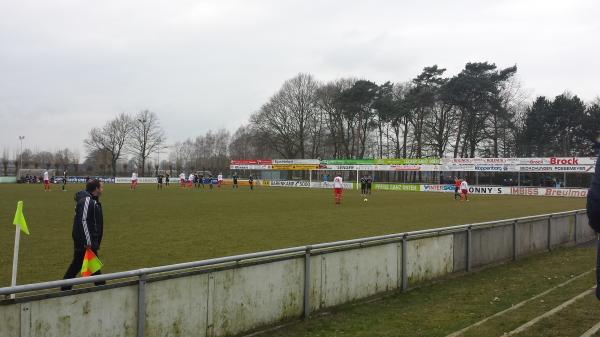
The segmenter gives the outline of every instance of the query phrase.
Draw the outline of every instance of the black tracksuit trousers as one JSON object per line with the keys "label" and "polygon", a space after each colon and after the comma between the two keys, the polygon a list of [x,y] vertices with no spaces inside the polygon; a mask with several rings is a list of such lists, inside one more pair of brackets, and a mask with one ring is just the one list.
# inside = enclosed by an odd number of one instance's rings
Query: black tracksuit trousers
{"label": "black tracksuit trousers", "polygon": [[[64,276],[63,279],[71,279],[76,277],[80,273],[82,266],[85,252],[85,248],[78,247],[74,247],[73,259]],[[61,287],[61,291],[71,290],[72,286],[65,286]],[[96,282],[95,285],[97,286],[106,284],[106,282],[102,281],[100,282]],[[100,270],[92,275],[100,275],[101,271]],[[92,250],[98,256],[97,249],[92,249]]]}

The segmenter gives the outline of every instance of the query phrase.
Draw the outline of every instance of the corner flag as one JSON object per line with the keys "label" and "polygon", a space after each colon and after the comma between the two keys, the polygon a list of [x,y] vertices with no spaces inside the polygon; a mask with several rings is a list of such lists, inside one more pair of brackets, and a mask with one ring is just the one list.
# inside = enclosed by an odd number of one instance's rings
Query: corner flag
{"label": "corner flag", "polygon": [[[18,201],[17,205],[17,209],[14,217],[13,224],[19,227],[15,227],[15,238],[13,258],[13,266],[12,271],[11,286],[16,286],[16,282],[17,274],[19,253],[20,235],[21,230],[28,235],[30,234],[27,226],[25,218],[23,214],[23,201]],[[11,294],[11,298],[13,299],[15,298],[15,294]]]}
{"label": "corner flag", "polygon": [[13,223],[15,225],[20,226],[21,231],[28,235],[30,234],[27,226],[25,218],[23,212],[23,201],[18,201],[17,208],[14,218]]}

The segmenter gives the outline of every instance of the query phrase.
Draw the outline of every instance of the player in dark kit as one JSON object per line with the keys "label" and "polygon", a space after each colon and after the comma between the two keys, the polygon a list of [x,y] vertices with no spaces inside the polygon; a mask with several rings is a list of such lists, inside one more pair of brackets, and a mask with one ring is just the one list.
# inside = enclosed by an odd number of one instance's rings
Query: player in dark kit
{"label": "player in dark kit", "polygon": [[456,177],[455,178],[455,188],[454,199],[456,200],[461,196],[460,191],[461,180]]}
{"label": "player in dark kit", "polygon": [[63,192],[66,192],[67,176],[67,170],[64,170],[63,174],[62,189]]}
{"label": "player in dark kit", "polygon": [[362,176],[360,180],[361,190],[361,195],[362,197],[366,196],[367,192],[367,178],[364,176]]}
{"label": "player in dark kit", "polygon": [[372,185],[373,180],[371,176],[367,176],[366,181],[367,194],[371,195]]}
{"label": "player in dark kit", "polygon": [[193,183],[195,188],[199,188],[199,177],[196,173],[196,175],[194,175]]}
{"label": "player in dark kit", "polygon": [[213,180],[212,174],[209,174],[208,180],[209,188],[212,189],[213,187],[212,179]]}
{"label": "player in dark kit", "polygon": [[253,179],[252,175],[250,175],[248,180],[249,184],[251,190],[253,190],[254,183],[254,179]]}
{"label": "player in dark kit", "polygon": [[199,173],[201,174],[198,174],[199,185],[198,188],[202,187],[204,189],[205,185],[204,187],[204,177],[203,173]]}
{"label": "player in dark kit", "polygon": [[170,175],[167,173],[166,172],[165,179],[165,185],[168,186],[169,186],[169,181]]}
{"label": "player in dark kit", "polygon": [[234,173],[232,177],[233,179],[233,189],[237,189],[238,187],[238,177],[236,173]]}
{"label": "player in dark kit", "polygon": [[157,178],[157,190],[162,190],[163,186],[163,177],[162,175],[158,175]]}

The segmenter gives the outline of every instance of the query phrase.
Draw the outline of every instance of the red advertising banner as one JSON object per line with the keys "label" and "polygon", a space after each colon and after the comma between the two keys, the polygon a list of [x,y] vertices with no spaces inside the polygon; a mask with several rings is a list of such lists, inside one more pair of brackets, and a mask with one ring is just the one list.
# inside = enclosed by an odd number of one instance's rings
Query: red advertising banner
{"label": "red advertising banner", "polygon": [[272,164],[272,160],[262,160],[258,159],[260,160],[231,160],[230,164],[233,165],[270,165]]}

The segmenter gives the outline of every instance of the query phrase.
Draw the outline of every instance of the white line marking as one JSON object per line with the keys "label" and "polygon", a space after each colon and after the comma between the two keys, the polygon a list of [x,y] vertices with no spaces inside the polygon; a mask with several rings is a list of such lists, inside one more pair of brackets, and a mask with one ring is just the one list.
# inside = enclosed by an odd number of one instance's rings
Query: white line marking
{"label": "white line marking", "polygon": [[496,313],[481,320],[460,330],[446,336],[447,337],[456,337],[461,335],[470,329],[481,325],[491,319],[502,315],[513,310],[517,309],[521,307],[527,303],[538,298],[546,295],[551,292],[572,282],[594,271],[596,269],[591,269],[568,280],[562,283],[547,290],[532,297],[523,301],[504,310]]}
{"label": "white line marking", "polygon": [[583,334],[579,337],[590,337],[596,333],[596,332],[600,331],[600,322],[598,323],[588,330]]}
{"label": "white line marking", "polygon": [[595,291],[595,286],[588,290],[587,290],[563,303],[549,311],[529,321],[512,331],[501,336],[511,336],[517,334],[526,330],[541,320],[548,317],[553,315],[569,306],[578,300],[590,294]]}

